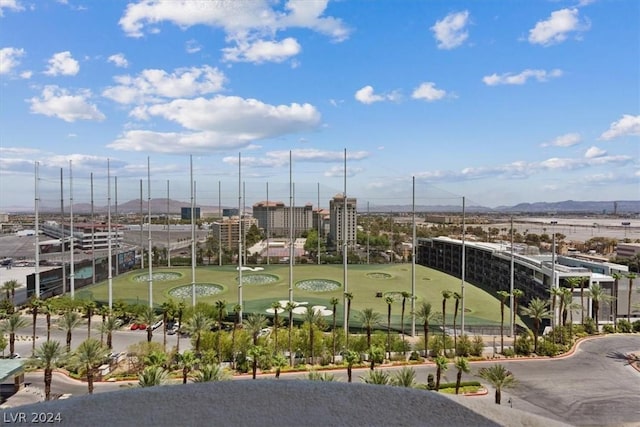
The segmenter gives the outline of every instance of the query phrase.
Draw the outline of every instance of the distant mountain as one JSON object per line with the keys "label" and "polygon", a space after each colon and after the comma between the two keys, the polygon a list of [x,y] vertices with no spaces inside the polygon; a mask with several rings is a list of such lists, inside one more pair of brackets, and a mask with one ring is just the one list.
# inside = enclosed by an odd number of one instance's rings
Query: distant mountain
{"label": "distant mountain", "polygon": [[554,202],[521,203],[511,207],[503,206],[495,208],[496,211],[515,213],[515,212],[524,213],[595,213],[600,214],[604,213],[608,214],[617,213],[640,213],[640,200],[620,201],[579,201],[567,200],[569,201]]}

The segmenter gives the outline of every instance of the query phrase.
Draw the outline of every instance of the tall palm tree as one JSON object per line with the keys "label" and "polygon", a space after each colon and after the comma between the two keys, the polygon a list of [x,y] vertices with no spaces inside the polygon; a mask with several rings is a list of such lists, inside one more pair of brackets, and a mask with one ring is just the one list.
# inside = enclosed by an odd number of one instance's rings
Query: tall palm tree
{"label": "tall palm tree", "polygon": [[58,366],[58,364],[63,355],[63,351],[58,341],[45,341],[37,348],[34,354],[34,358],[38,359],[44,369],[45,400],[50,400],[51,391],[52,375],[53,369]]}
{"label": "tall palm tree", "polygon": [[145,367],[143,371],[139,374],[139,378],[138,385],[141,387],[151,387],[163,385],[167,383],[169,378],[168,372],[161,366],[156,365]]}
{"label": "tall palm tree", "polygon": [[72,331],[82,323],[81,316],[76,312],[69,309],[64,311],[62,315],[58,320],[58,328],[66,332],[66,351],[71,352]]}
{"label": "tall palm tree", "polygon": [[159,318],[155,311],[154,307],[145,307],[138,316],[137,320],[142,323],[146,325],[147,338],[147,342],[151,342],[153,337],[153,325]]}
{"label": "tall palm tree", "polygon": [[347,370],[348,382],[351,383],[352,381],[352,369],[354,364],[360,360],[360,355],[355,351],[351,350],[347,350],[344,354],[344,359],[347,364]]}
{"label": "tall palm tree", "polygon": [[439,390],[442,373],[444,373],[448,368],[448,359],[444,356],[437,356],[435,360],[436,366],[436,383],[435,390],[437,391]]}
{"label": "tall palm tree", "polygon": [[406,291],[402,291],[401,294],[402,298],[401,313],[401,331],[403,342],[403,354],[405,354],[406,353],[405,348],[406,347],[405,342],[405,330],[404,319],[406,307],[406,303],[407,299],[411,299],[412,295],[408,292]]}
{"label": "tall palm tree", "polygon": [[53,308],[52,307],[51,301],[47,300],[44,300],[42,306],[41,306],[39,311],[44,312],[46,321],[47,339],[48,342],[50,340],[51,332],[51,316]]}
{"label": "tall palm tree", "polygon": [[392,305],[395,299],[391,296],[387,296],[386,298],[385,296],[385,302],[387,305],[387,348],[388,358],[391,359],[391,317]]}
{"label": "tall palm tree", "polygon": [[11,299],[11,302],[14,303],[16,290],[20,285],[18,281],[14,279],[10,279],[12,280],[5,281],[3,284],[3,290],[5,290],[7,299]]}
{"label": "tall palm tree", "polygon": [[282,307],[279,301],[276,301],[271,304],[271,308],[273,309],[274,315],[273,325],[274,329],[274,349],[277,354],[278,351],[278,334],[279,318],[278,314],[280,309],[282,309]]}
{"label": "tall palm tree", "polygon": [[266,328],[268,324],[268,320],[265,315],[260,314],[252,313],[243,321],[243,326],[248,332],[252,338],[252,342],[254,346],[258,346],[258,338],[260,333],[262,329]]}
{"label": "tall palm tree", "polygon": [[236,332],[240,323],[241,323],[241,319],[240,315],[242,308],[240,304],[235,304],[233,307],[234,316],[233,321],[234,322],[232,332],[232,356],[233,368],[235,368],[236,348]]}
{"label": "tall palm tree", "polygon": [[189,320],[186,325],[186,329],[192,337],[195,337],[195,344],[194,349],[196,354],[200,353],[201,342],[201,338],[203,333],[210,330],[213,323],[212,319],[205,313],[201,311],[195,311],[192,316]]}
{"label": "tall palm tree", "polygon": [[360,321],[362,325],[366,332],[367,342],[367,348],[371,348],[371,336],[373,327],[379,323],[381,318],[379,313],[375,312],[372,308],[364,308],[360,313]]}
{"label": "tall palm tree", "polygon": [[111,350],[113,348],[112,344],[113,332],[119,329],[122,325],[122,321],[114,316],[109,316],[101,326],[101,335],[106,335],[106,344],[107,348]]}
{"label": "tall palm tree", "polygon": [[252,345],[247,351],[247,356],[251,359],[252,365],[252,379],[256,380],[257,369],[258,365],[258,361],[266,354],[266,350],[264,347],[257,345]]}
{"label": "tall palm tree", "polygon": [[89,338],[82,342],[75,351],[73,356],[73,360],[85,375],[87,380],[89,394],[93,394],[94,386],[94,377],[96,368],[102,364],[110,351],[97,340],[93,338]]}
{"label": "tall palm tree", "polygon": [[589,292],[593,309],[595,324],[596,322],[596,331],[599,331],[599,316],[600,304],[613,301],[614,299],[613,297],[607,294],[599,283],[593,283]]}
{"label": "tall palm tree", "polygon": [[[561,287],[554,288],[556,287],[550,289],[551,301],[551,310],[553,314],[554,320],[553,327],[560,326],[564,326],[561,319],[562,315],[563,309],[561,305],[562,301],[562,297],[563,291]],[[556,316],[556,306],[559,306],[559,310],[560,320]]]}
{"label": "tall palm tree", "polygon": [[[177,305],[177,310],[178,324],[181,329],[183,326],[183,318],[184,312],[186,308],[186,304],[183,299],[182,302],[181,300]],[[179,353],[180,347],[180,338],[181,334],[178,330],[178,333],[176,333],[176,349]]]}
{"label": "tall palm tree", "polygon": [[228,373],[222,368],[220,364],[212,364],[208,363],[203,365],[196,373],[194,377],[194,382],[198,383],[207,382],[212,382],[225,381],[229,379]]}
{"label": "tall palm tree", "polygon": [[304,324],[307,324],[309,329],[310,360],[312,365],[314,364],[314,347],[315,329],[323,329],[324,325],[323,319],[320,311],[316,310],[309,306],[308,305],[303,318]]}
{"label": "tall palm tree", "polygon": [[[457,336],[456,325],[457,317],[459,309],[460,301],[462,297],[461,293],[457,292],[453,292],[454,304],[453,326],[454,340],[454,355],[457,351]],[[463,331],[461,331],[462,335]]]}
{"label": "tall palm tree", "polygon": [[105,329],[104,324],[106,323],[107,317],[111,314],[109,309],[107,305],[103,305],[98,308],[98,313],[101,317],[102,322],[100,327],[100,331],[101,335],[100,341],[104,344],[104,333]]}
{"label": "tall palm tree", "polygon": [[32,312],[32,357],[35,353],[36,329],[37,321],[37,317],[39,312],[39,308],[43,305],[43,301],[35,295],[29,299],[28,305]]}
{"label": "tall palm tree", "polygon": [[508,292],[502,290],[497,292],[500,302],[500,308],[501,318],[500,331],[501,349],[501,353],[505,352],[504,351],[504,316],[505,306],[506,302],[510,295]]}
{"label": "tall palm tree", "polygon": [[481,368],[478,373],[480,377],[488,381],[495,389],[495,404],[501,404],[501,393],[503,389],[511,387],[515,384],[515,379],[512,373],[506,369],[503,365],[495,364],[494,366]]}
{"label": "tall palm tree", "polygon": [[446,306],[447,300],[452,297],[452,292],[448,290],[443,290],[442,293],[443,300],[442,301],[442,338],[443,344],[442,346],[443,350],[443,354],[446,355]]}
{"label": "tall palm tree", "polygon": [[461,382],[462,374],[470,372],[470,366],[468,360],[464,357],[458,357],[455,361],[455,366],[457,370],[455,393],[455,394],[459,394],[459,391]]}
{"label": "tall palm tree", "polygon": [[292,351],[292,345],[293,323],[293,310],[296,308],[297,304],[292,301],[288,301],[285,307],[285,310],[288,314],[288,349],[290,357],[290,366],[293,367],[294,363],[294,355]]}
{"label": "tall palm tree", "polygon": [[83,304],[83,308],[87,317],[87,338],[90,338],[91,336],[92,317],[94,313],[96,306],[95,302],[93,301],[87,301]]}
{"label": "tall palm tree", "polygon": [[530,317],[533,321],[534,325],[534,353],[537,353],[538,339],[539,332],[540,326],[542,320],[551,318],[551,313],[548,306],[548,302],[543,300],[539,298],[533,298],[526,307],[521,307],[521,313],[526,316]]}
{"label": "tall palm tree", "polygon": [[585,326],[584,325],[584,277],[571,277],[564,279],[569,286],[573,294],[573,289],[578,286],[580,286],[581,309],[581,325]]}
{"label": "tall palm tree", "polygon": [[525,295],[524,291],[523,291],[519,289],[514,289],[512,295],[514,304],[511,315],[512,315],[512,320],[514,327],[514,329],[517,322],[517,320],[518,306],[519,302],[524,296]]}
{"label": "tall palm tree", "polygon": [[423,323],[424,341],[424,347],[425,357],[428,357],[428,349],[429,329],[431,321],[437,321],[436,317],[436,313],[432,311],[432,307],[431,303],[423,301],[418,308],[415,314],[419,321]]}
{"label": "tall palm tree", "polygon": [[176,358],[177,356],[177,360],[178,366],[182,372],[182,383],[185,384],[187,383],[188,375],[198,361],[196,354],[190,350],[187,350],[182,353],[177,353]]}
{"label": "tall palm tree", "polygon": [[345,346],[348,350],[349,346],[349,337],[350,323],[351,307],[353,296],[354,295],[350,292],[346,292],[345,291],[344,296],[346,300],[346,320],[347,324],[345,326],[346,335],[345,338]]}
{"label": "tall palm tree", "polygon": [[167,337],[167,326],[169,318],[173,316],[176,308],[173,300],[169,299],[169,300],[163,302],[160,307],[162,313],[163,329],[163,350],[166,351]]}
{"label": "tall palm tree", "polygon": [[617,325],[618,305],[618,296],[619,284],[619,280],[623,278],[623,275],[619,273],[614,273],[611,275],[614,279],[613,296],[615,303],[613,306],[614,308],[613,313],[613,317],[614,327],[615,329]]}
{"label": "tall palm tree", "polygon": [[218,331],[216,335],[216,341],[217,357],[218,363],[222,363],[222,341],[221,337],[223,329],[223,320],[227,315],[227,311],[226,306],[227,304],[225,300],[217,300],[215,304],[216,311],[217,315],[218,327]]}
{"label": "tall palm tree", "polygon": [[629,281],[628,286],[628,294],[627,317],[627,321],[630,322],[631,306],[632,292],[633,284],[633,280],[637,278],[637,275],[634,273],[630,273],[626,275],[626,276]]}
{"label": "tall palm tree", "polygon": [[337,315],[336,310],[337,312],[337,306],[339,303],[339,299],[335,297],[330,299],[330,304],[332,307],[332,363],[335,364],[336,346],[336,325]]}
{"label": "tall palm tree", "polygon": [[28,322],[25,318],[21,317],[20,313],[16,312],[11,315],[3,321],[3,323],[1,327],[2,331],[9,334],[9,338],[10,358],[15,354],[15,337],[17,330],[28,326]]}

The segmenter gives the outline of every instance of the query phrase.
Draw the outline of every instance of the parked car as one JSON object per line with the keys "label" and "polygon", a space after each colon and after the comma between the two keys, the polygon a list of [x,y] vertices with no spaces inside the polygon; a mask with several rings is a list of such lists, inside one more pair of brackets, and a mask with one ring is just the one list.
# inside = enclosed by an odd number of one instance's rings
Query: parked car
{"label": "parked car", "polygon": [[130,330],[135,330],[139,329],[138,326],[138,324],[137,323],[133,323],[130,328]]}
{"label": "parked car", "polygon": [[163,320],[159,320],[152,325],[152,330],[155,330],[162,326],[164,324]]}

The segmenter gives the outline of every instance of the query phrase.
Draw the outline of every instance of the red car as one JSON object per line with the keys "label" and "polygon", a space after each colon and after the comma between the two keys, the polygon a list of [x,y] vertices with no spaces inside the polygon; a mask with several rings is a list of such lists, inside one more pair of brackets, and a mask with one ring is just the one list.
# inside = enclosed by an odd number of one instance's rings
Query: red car
{"label": "red car", "polygon": [[130,330],[135,330],[139,329],[139,327],[137,323],[133,323],[130,328]]}

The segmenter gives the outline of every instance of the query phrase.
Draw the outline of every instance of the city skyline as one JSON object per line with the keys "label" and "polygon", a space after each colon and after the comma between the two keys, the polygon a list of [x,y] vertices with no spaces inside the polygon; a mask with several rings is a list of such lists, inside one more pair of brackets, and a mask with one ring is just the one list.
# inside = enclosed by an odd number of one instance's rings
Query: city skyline
{"label": "city skyline", "polygon": [[[0,212],[34,206],[34,163],[38,161],[42,201],[53,205],[60,197],[60,169],[64,172],[63,198],[69,198],[72,169],[74,203],[89,203],[89,182],[93,173],[96,204],[106,205],[107,161],[113,186],[117,176],[121,202],[138,197],[139,182],[144,181],[143,198],[166,198],[171,183],[170,199],[188,200],[191,155],[199,205],[217,205],[218,185],[222,185],[226,206],[234,206],[246,184],[247,200],[265,200],[265,183],[272,183],[273,199],[287,203],[290,167],[298,204],[316,203],[316,188],[320,188],[322,205],[343,189],[345,153],[348,196],[377,205],[411,204],[413,178],[418,205],[460,205],[464,195],[469,205],[493,207],[529,202],[575,200],[637,200],[640,193],[640,77],[640,49],[639,4],[632,0],[535,1],[523,3],[456,1],[393,2],[335,1],[142,1],[98,3],[72,0],[42,1],[5,0],[0,5]],[[151,195],[147,194],[147,161],[150,165]]]}

